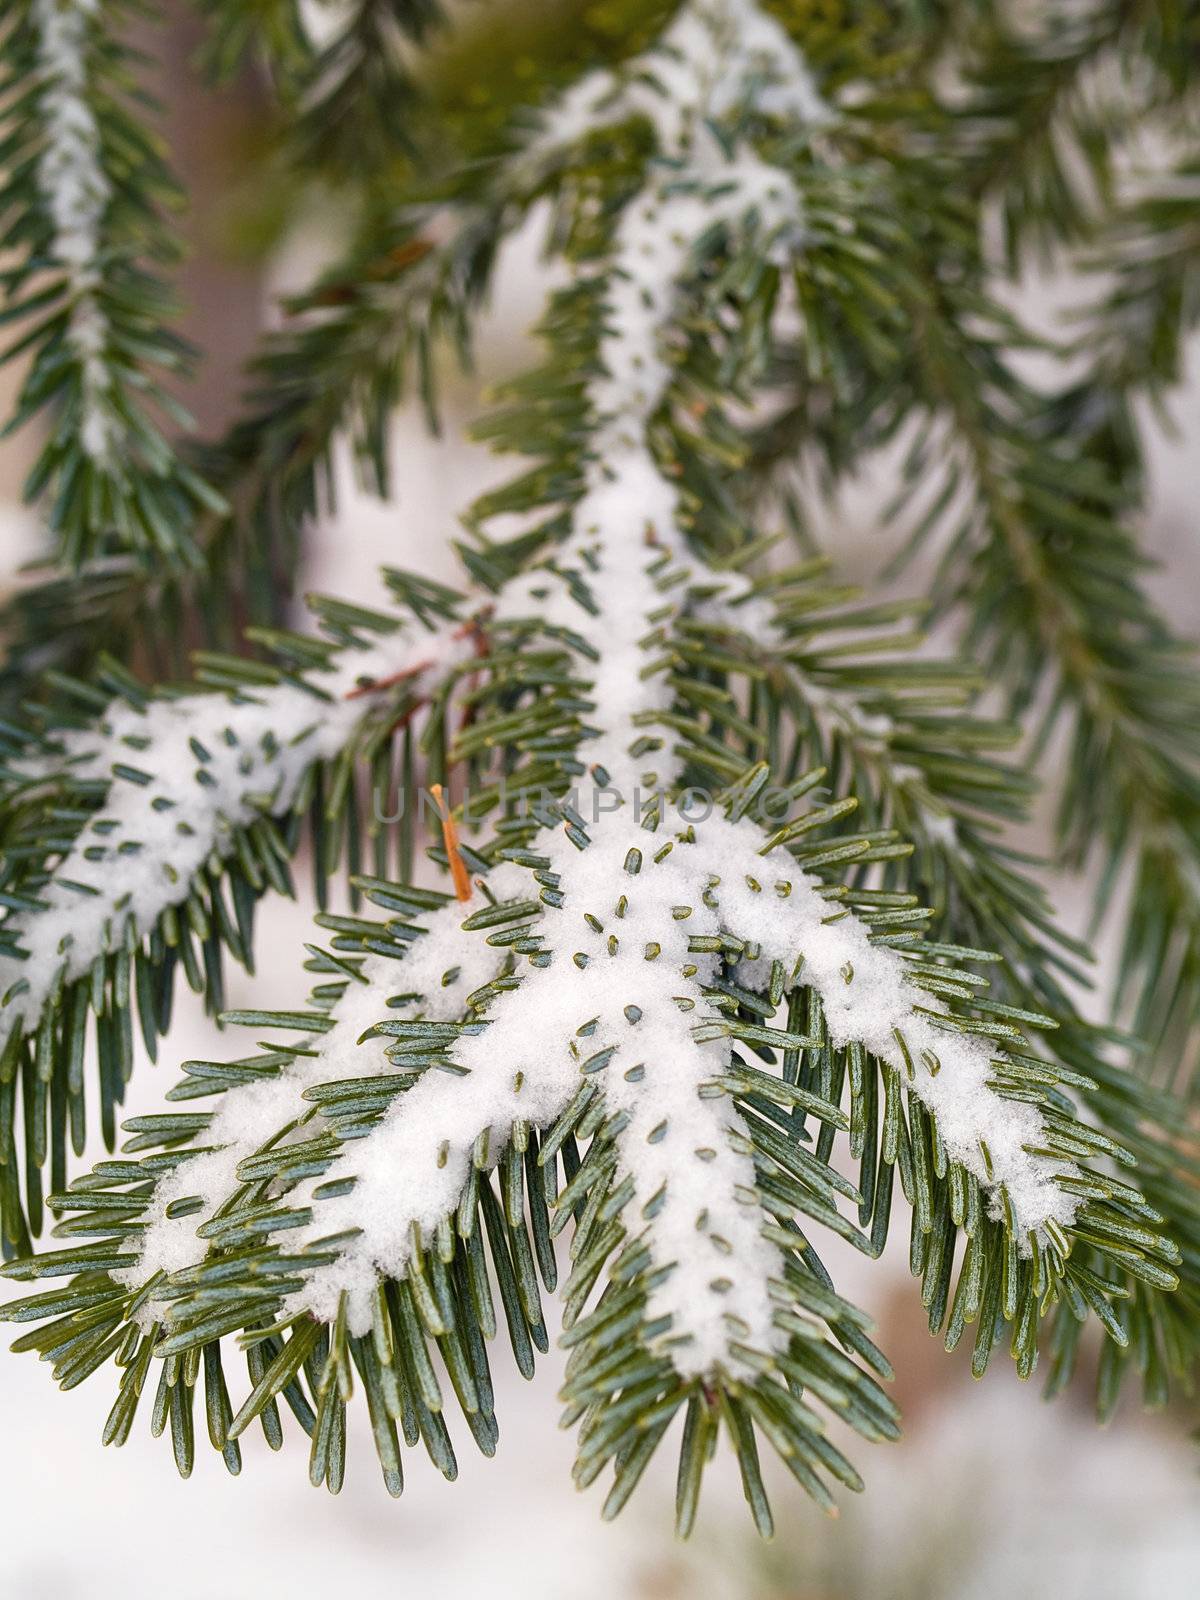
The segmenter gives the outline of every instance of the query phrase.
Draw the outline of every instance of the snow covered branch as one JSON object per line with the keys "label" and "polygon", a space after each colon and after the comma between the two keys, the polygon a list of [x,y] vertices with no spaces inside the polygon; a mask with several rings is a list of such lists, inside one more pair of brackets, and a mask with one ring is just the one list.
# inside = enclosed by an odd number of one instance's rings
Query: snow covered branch
{"label": "snow covered branch", "polygon": [[41,104],[47,137],[38,164],[38,181],[54,225],[50,257],[66,274],[69,303],[67,337],[81,369],[79,436],[87,453],[99,461],[107,456],[112,441],[106,394],[110,381],[104,356],[109,337],[109,321],[96,293],[103,279],[102,219],[111,197],[110,183],[99,159],[100,132],[89,95],[88,74],[89,35],[99,8],[99,0],[34,0],[34,13],[40,34]]}
{"label": "snow covered branch", "polygon": [[[394,1006],[394,998],[401,989],[427,1020],[456,1021],[465,1011],[469,995],[499,973],[505,957],[462,922],[492,902],[477,895],[475,906],[454,901],[429,916],[423,933],[409,949],[400,967],[388,956],[369,954],[329,1013],[324,1032],[307,1041],[312,1053],[296,1056],[285,1073],[228,1090],[205,1130],[205,1151],[184,1161],[158,1185],[136,1268],[126,1269],[124,1281],[138,1288],[156,1274],[178,1272],[202,1260],[207,1246],[195,1231],[234,1197],[239,1187],[237,1172],[242,1162],[279,1142],[281,1134],[318,1110],[303,1099],[310,1088],[390,1071],[384,1040],[364,1041],[373,1028]],[[501,868],[488,884],[493,895],[517,890],[524,875],[514,868]],[[463,1183],[459,1164],[449,1173],[445,1159],[436,1170]],[[450,1125],[437,1119],[438,1144],[450,1138]],[[179,1201],[195,1198],[203,1204],[180,1210]],[[423,1203],[438,1214],[437,1197],[427,1195]],[[443,1215],[457,1203],[457,1192],[440,1210]]]}
{"label": "snow covered branch", "polygon": [[230,693],[202,693],[114,701],[96,725],[62,735],[60,752],[29,762],[21,774],[33,787],[65,778],[70,784],[105,784],[105,798],[37,890],[32,906],[7,917],[1,929],[10,952],[0,957],[0,1027],[34,1032],[48,1000],[90,972],[97,960],[146,940],[165,913],[189,901],[199,872],[236,851],[240,829],[292,812],[307,774],[346,749],[370,710],[373,692],[401,683],[440,684],[475,657],[471,632],[449,624],[437,632],[395,634],[374,647],[341,651],[333,666],[292,682],[271,682]]}
{"label": "snow covered branch", "polygon": [[[302,1042],[229,1064],[195,1063],[177,1101],[221,1088],[220,1109],[136,1121],[132,1153],[159,1144],[156,1158],[105,1163],[84,1186],[52,1197],[66,1237],[98,1239],[14,1268],[19,1274],[102,1273],[99,1360],[138,1336],[109,1431],[123,1437],[152,1356],[160,1355],[170,1405],[190,1405],[185,1364],[236,1331],[250,1349],[251,1395],[213,1434],[224,1449],[283,1395],[313,1436],[312,1479],[340,1483],[346,1397],[361,1378],[389,1488],[400,1484],[396,1421],[451,1475],[455,1467],[427,1342],[435,1342],[476,1441],[495,1447],[485,1340],[496,1328],[484,1234],[520,1370],[546,1342],[538,1289],[558,1284],[553,1235],[574,1219],[565,1301],[568,1417],[581,1423],[580,1483],[615,1460],[617,1510],[676,1412],[686,1407],[678,1520],[687,1530],[717,1418],[731,1432],[759,1527],[769,1528],[754,1439],[759,1429],[808,1491],[827,1504],[822,1472],[859,1485],[807,1398],[822,1399],[866,1437],[892,1437],[895,1413],[874,1379],[889,1369],[831,1283],[809,1235],[825,1226],[869,1253],[884,1246],[895,1172],[914,1210],[912,1253],[931,1318],[953,1344],[973,1322],[984,1364],[1005,1322],[1023,1374],[1033,1369],[1040,1313],[1055,1299],[1114,1328],[1105,1258],[1163,1287],[1172,1257],[1137,1190],[1086,1163],[1126,1157],[1111,1138],[1077,1120],[1059,1086],[1082,1079],[1034,1056],[1020,1029],[1049,1019],[980,997],[968,950],[920,938],[926,912],[871,869],[906,852],[890,831],[830,832],[855,801],[796,809],[827,774],[774,758],[786,717],[859,742],[922,807],[932,791],[891,756],[892,721],[843,687],[805,677],[805,599],[788,614],[789,576],[754,583],[738,570],[749,530],[710,537],[695,492],[687,430],[717,459],[728,440],[702,338],[761,386],[767,367],[736,344],[734,272],[765,275],[769,324],[783,267],[807,245],[798,147],[819,142],[831,117],[787,33],[751,0],[688,0],[649,53],[573,89],[517,160],[528,173],[569,165],[575,141],[637,121],[651,134],[642,182],[577,265],[553,393],[534,420],[570,438],[553,470],[521,479],[539,526],[465,553],[486,589],[492,664],[448,759],[545,787],[531,813],[502,802],[491,837],[466,848],[445,835],[458,898],[370,879],[360,885],[387,920],[325,916],[336,937],[309,965],[321,978],[307,1010],[241,1014],[248,1025],[299,1034]],[[67,735],[64,768],[108,785],[101,808],[8,931],[21,941],[4,1004],[28,1030],[57,989],[152,930],[242,827],[294,806],[310,771],[355,740],[362,706],[390,684],[449,680],[476,664],[469,629],[386,641],[297,681],[111,708],[98,737]],[[849,1132],[858,1185],[829,1164],[836,1131]],[[768,826],[757,800],[773,777],[785,805]],[[53,1293],[20,1309],[32,1320],[61,1308]],[[922,823],[948,843],[955,823],[937,812]],[[730,636],[688,669],[706,631]]]}
{"label": "snow covered branch", "polygon": [[12,0],[0,24],[0,123],[5,151],[0,198],[7,252],[4,274],[6,320],[27,324],[9,353],[27,358],[11,428],[50,412],[26,492],[43,503],[68,569],[118,553],[154,554],[168,566],[194,570],[199,562],[194,523],[225,508],[223,500],[173,448],[167,433],[188,422],[177,392],[169,394],[162,375],[187,375],[193,353],[171,326],[176,309],[162,270],[181,250],[169,217],[180,197],[156,132],[148,126],[140,57],[127,38],[141,9],[133,0]]}
{"label": "snow covered branch", "polygon": [[[732,1046],[714,1002],[722,938],[736,938],[819,994],[833,1045],[862,1047],[898,1074],[933,1112],[947,1151],[1003,1207],[1022,1244],[1072,1221],[1075,1203],[1055,1181],[1066,1165],[1031,1153],[1047,1140],[1038,1111],[991,1088],[994,1049],[921,1008],[900,954],[876,946],[851,911],[832,907],[781,846],[762,856],[762,831],[709,818],[656,859],[631,795],[675,783],[681,766],[653,730],[674,696],[662,673],[650,670],[646,642],[674,586],[702,589],[708,606],[746,599],[742,581],[699,566],[680,533],[678,492],[647,443],[647,424],[672,387],[667,336],[699,242],[716,229],[751,229],[764,252],[802,247],[802,208],[788,177],[737,143],[727,147],[708,127],[765,73],[781,108],[821,116],[804,68],[783,35],[757,13],[750,29],[740,8],[686,8],[649,65],[634,64],[631,90],[605,77],[576,90],[569,111],[550,120],[554,138],[629,112],[651,116],[660,149],[650,184],[618,221],[605,280],[604,331],[588,399],[597,424],[593,456],[568,542],[499,593],[496,622],[535,616],[586,641],[595,738],[582,747],[621,804],[599,819],[584,850],[559,833],[539,835],[530,846],[564,903],[543,931],[550,964],[530,973],[452,1044],[445,1070],[427,1070],[376,1123],[288,1200],[313,1220],[289,1237],[291,1247],[355,1233],[288,1303],[331,1322],[346,1294],[354,1331],[368,1329],[378,1281],[403,1276],[412,1254],[456,1208],[479,1139],[501,1149],[519,1120],[548,1131],[574,1099],[585,1055],[619,1126],[619,1160],[662,1276],[649,1300],[649,1319],[667,1328],[679,1370],[699,1375],[728,1360],[733,1345],[768,1354],[782,1346],[768,1285],[783,1271],[777,1248],[764,1236],[753,1159],[738,1141],[728,1097],[710,1088],[729,1074]],[[450,906],[394,973],[372,961],[366,990],[351,985],[319,1052],[265,1090],[233,1091],[209,1136],[230,1137],[220,1153],[178,1169],[158,1210],[182,1193],[202,1195],[207,1216],[229,1200],[238,1163],[297,1120],[305,1090],[337,1078],[329,1053],[350,1072],[383,1071],[377,1046],[343,1055],[344,1042],[395,985],[419,989],[425,1019],[453,1021],[462,981],[443,991],[415,975],[463,968],[461,922],[470,908]],[[165,1219],[149,1232],[139,1278],[189,1254],[185,1225]],[[765,603],[752,598],[749,630],[769,640],[775,627]],[[486,978],[489,951],[465,966],[472,989]],[[709,954],[694,953],[695,938],[714,942]]]}

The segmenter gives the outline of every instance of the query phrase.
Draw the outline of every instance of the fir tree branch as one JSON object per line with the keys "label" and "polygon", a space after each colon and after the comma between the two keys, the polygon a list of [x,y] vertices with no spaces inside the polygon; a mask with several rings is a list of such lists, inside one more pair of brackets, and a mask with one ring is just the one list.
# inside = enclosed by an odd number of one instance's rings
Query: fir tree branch
{"label": "fir tree branch", "polygon": [[164,418],[174,428],[187,420],[161,378],[188,372],[191,353],[169,326],[174,308],[161,272],[179,253],[166,213],[179,197],[156,138],[143,123],[136,57],[121,37],[138,8],[124,0],[22,0],[10,10],[4,31],[0,91],[5,133],[4,182],[0,197],[4,249],[17,257],[1,277],[7,299],[3,321],[27,325],[4,355],[31,359],[9,430],[53,406],[55,419],[25,488],[29,500],[45,496],[61,562],[71,568],[97,556],[126,551],[168,567],[195,563],[198,555],[189,531],[196,516],[221,511],[221,497],[176,452],[163,433]]}
{"label": "fir tree branch", "polygon": [[[442,203],[411,199],[399,216],[369,225],[343,261],[321,275],[309,293],[290,300],[286,330],[270,336],[251,370],[250,412],[218,444],[189,450],[180,471],[215,490],[171,513],[196,561],[149,561],[122,553],[105,540],[72,577],[51,569],[17,588],[0,613],[6,649],[0,694],[26,696],[30,678],[46,668],[76,672],[107,651],[158,677],[179,675],[195,647],[233,647],[248,624],[281,621],[300,535],[319,505],[331,499],[330,455],[336,435],[348,428],[359,461],[380,485],[385,475],[387,417],[413,372],[432,416],[434,350],[447,337],[466,359],[469,313],[486,290],[494,250],[527,201],[514,194],[493,202],[484,195],[477,205],[465,198],[441,245],[421,236],[431,219],[436,233],[446,214]],[[350,19],[349,30],[400,28],[419,40],[436,19],[429,9],[388,6],[362,8],[377,15],[374,23]],[[97,20],[93,25],[107,57],[120,50]],[[242,16],[242,44],[249,49],[259,23]],[[277,16],[258,20],[274,36],[283,24]],[[361,98],[350,81],[344,91],[356,105]],[[132,640],[140,642],[137,662],[129,657]],[[137,460],[129,469],[144,478]]]}
{"label": "fir tree branch", "polygon": [[1088,377],[1065,394],[1061,407],[1079,435],[1106,434],[1115,442],[1114,463],[1127,477],[1136,477],[1141,465],[1135,443],[1138,431],[1130,402],[1147,395],[1159,411],[1167,410],[1169,391],[1181,381],[1186,340],[1200,320],[1200,165],[1183,157],[1162,175],[1144,180],[1133,198],[1113,211],[1088,257],[1088,266],[1109,278],[1109,286],[1084,313],[1082,330],[1074,339],[1074,352],[1088,361]]}
{"label": "fir tree branch", "polygon": [[218,80],[230,79],[248,60],[265,68],[285,115],[281,133],[290,158],[305,174],[324,173],[344,183],[394,179],[400,158],[413,156],[417,146],[412,125],[421,97],[414,68],[420,53],[447,21],[441,0],[355,0],[349,5],[318,4],[306,21],[293,0],[198,0],[210,26],[202,60]]}
{"label": "fir tree branch", "polygon": [[[784,268],[804,244],[802,178],[831,121],[788,37],[749,0],[695,0],[646,58],[578,87],[548,120],[526,157],[535,176],[563,172],[558,224],[574,274],[548,315],[549,363],[515,385],[486,434],[532,458],[528,472],[477,506],[466,564],[491,597],[487,658],[466,719],[441,755],[488,785],[464,804],[465,821],[495,816],[488,839],[459,851],[479,882],[469,903],[378,880],[360,884],[387,919],[325,917],[333,946],[312,956],[321,981],[307,1010],[242,1013],[248,1025],[301,1034],[301,1044],[228,1064],[193,1063],[176,1099],[224,1091],[223,1111],[138,1119],[129,1155],[52,1198],[67,1247],[11,1266],[9,1276],[72,1280],[7,1309],[68,1386],[117,1357],[124,1373],[106,1437],[126,1438],[154,1358],[162,1362],[152,1425],[171,1419],[177,1465],[191,1470],[191,1390],[204,1362],[212,1442],[236,1471],[238,1436],[257,1418],[276,1443],[281,1395],[312,1439],[311,1480],[341,1486],[349,1394],[362,1381],[387,1488],[403,1485],[398,1429],[454,1475],[436,1346],[470,1432],[486,1454],[497,1442],[485,1341],[497,1328],[487,1255],[520,1370],[547,1344],[539,1294],[557,1282],[551,1235],[575,1219],[566,1300],[569,1420],[580,1422],[579,1483],[615,1468],[606,1513],[620,1510],[674,1416],[685,1414],[676,1518],[687,1532],[716,1432],[729,1433],[757,1527],[771,1531],[756,1439],[768,1440],[808,1493],[827,1505],[829,1477],[858,1488],[858,1474],[822,1429],[817,1401],[869,1439],[894,1436],[895,1412],[874,1377],[890,1370],[830,1281],[809,1236],[820,1223],[874,1254],[884,1247],[896,1177],[914,1210],[912,1260],[933,1325],[955,1342],[976,1322],[979,1367],[1005,1332],[1022,1375],[1033,1371],[1044,1312],[1097,1317],[1118,1344],[1129,1337],[1115,1304],[1134,1289],[1150,1308],[1175,1289],[1181,1252],[1161,1237],[1158,1211],[1102,1164],[1134,1160],[1106,1130],[1079,1119],[1066,1092],[1080,1077],[1035,1053],[1023,1030],[1054,1027],[1041,1010],[980,995],[969,947],[920,937],[928,913],[869,872],[908,854],[890,828],[830,832],[853,801],[796,809],[826,775],[803,767],[805,742],[832,739],[910,811],[924,847],[958,848],[987,792],[986,767],[950,704],[966,687],[957,668],[870,662],[862,640],[821,639],[841,626],[897,649],[890,613],[854,617],[811,567],[753,579],[757,543],[739,513],[737,482],[747,443],[731,416],[768,378]],[[572,193],[573,160],[605,129],[648,133],[640,173],[598,217],[586,165]],[[771,828],[757,818],[792,707],[805,708]],[[222,1377],[220,1340],[236,1332],[247,1349],[250,1396],[235,1414]],[[944,731],[942,760],[893,761],[924,715]],[[689,820],[682,806],[694,784],[722,784],[720,813]],[[982,905],[1022,909],[1023,888],[993,869]],[[837,1128],[848,1131],[857,1185],[828,1165]],[[484,529],[501,512],[523,516],[524,531],[502,542]],[[597,806],[590,820],[566,791],[590,774]],[[839,1197],[857,1203],[861,1232],[839,1214]],[[996,776],[1002,814],[1014,780]]]}
{"label": "fir tree branch", "polygon": [[[200,660],[201,676],[223,693],[152,696],[115,665],[93,686],[61,681],[63,707],[36,738],[6,753],[0,980],[6,1081],[39,1085],[23,1117],[28,1223],[36,1233],[41,1212],[40,1167],[50,1153],[55,1187],[64,1180],[68,1130],[77,1152],[85,1138],[83,1052],[90,1012],[97,1016],[102,1122],[108,1142],[133,1061],[133,1008],[151,1056],[169,1021],[174,977],[180,968],[216,1011],[222,1008],[221,954],[251,966],[253,905],[269,889],[290,893],[288,862],[302,840],[302,819],[311,812],[320,885],[346,849],[355,868],[361,843],[356,771],[386,769],[395,718],[428,703],[437,708],[476,653],[472,631],[448,620],[411,638],[388,639],[396,620],[357,613],[354,628],[383,636],[375,647],[275,635],[276,666],[212,656]],[[0,1117],[7,1176],[3,1198],[5,1248],[26,1246],[27,1219],[19,1198],[16,1109],[10,1093]],[[82,721],[111,696],[97,723]],[[446,598],[426,592],[435,616]],[[361,680],[366,697],[346,692]]]}
{"label": "fir tree branch", "polygon": [[412,73],[410,52],[423,46],[446,19],[441,0],[356,0],[347,8],[340,8],[330,38],[318,47],[298,89],[296,113],[289,121],[288,138],[298,163],[306,170],[321,168],[358,178],[364,173],[385,174],[399,156],[414,153],[410,123],[419,92]]}
{"label": "fir tree branch", "polygon": [[[1114,1303],[1114,1337],[1105,1343],[1097,1377],[1097,1406],[1102,1417],[1112,1416],[1127,1372],[1138,1371],[1147,1405],[1162,1406],[1174,1383],[1189,1392],[1198,1360],[1197,1329],[1200,1325],[1200,1150],[1188,1132],[1186,1108],[1145,1085],[1123,1060],[1114,1064],[1111,1039],[1078,1016],[1063,983],[1087,981],[1081,950],[1055,933],[1045,895],[1024,875],[1022,859],[961,823],[950,836],[913,829],[917,847],[908,880],[931,896],[941,912],[934,931],[987,946],[1005,958],[992,969],[992,991],[1010,1005],[1053,1013],[1061,1025],[1047,1043],[1085,1105],[1137,1157],[1139,1186],[1150,1209],[1140,1213],[1150,1221],[1161,1217],[1181,1249],[1180,1291],[1166,1296],[1149,1293],[1136,1277],[1118,1273],[1125,1292]],[[1057,1394],[1069,1382],[1077,1363],[1085,1322],[1066,1304],[1056,1311],[1048,1342],[1052,1357],[1046,1393]],[[1123,1205],[1129,1201],[1111,1172],[1091,1167],[1081,1180],[1086,1189],[1096,1193],[1110,1187]],[[1085,1255],[1083,1263],[1095,1272],[1100,1266]],[[1121,1056],[1128,1056],[1128,1041],[1119,1040]]]}
{"label": "fir tree branch", "polygon": [[[1079,863],[1100,837],[1107,860],[1097,903],[1101,910],[1123,864],[1133,865],[1135,898],[1121,963],[1120,996],[1138,989],[1132,1026],[1160,1047],[1163,1079],[1185,1089],[1194,1070],[1188,1039],[1196,1014],[1200,919],[1196,849],[1196,755],[1191,740],[1200,688],[1187,648],[1170,634],[1139,587],[1143,559],[1121,522],[1113,491],[1094,461],[1054,442],[1042,401],[1018,383],[992,342],[973,341],[944,302],[941,316],[922,319],[922,384],[948,422],[956,448],[943,459],[956,484],[939,517],[921,519],[918,536],[953,517],[952,538],[942,563],[944,593],[954,593],[970,607],[969,642],[984,646],[1013,689],[1018,707],[1026,705],[1048,677],[1052,696],[1043,741],[1061,715],[1072,716],[1072,750],[1060,786],[1059,828],[1069,859]],[[931,464],[934,436],[924,433],[912,461]]]}
{"label": "fir tree branch", "polygon": [[313,48],[297,0],[197,0],[197,7],[209,25],[201,56],[202,64],[217,82],[228,82],[247,66],[264,67],[276,85],[290,85],[311,67]]}
{"label": "fir tree branch", "polygon": [[422,232],[437,209],[423,206],[380,231],[375,229],[305,294],[288,301],[289,322],[269,338],[251,369],[247,411],[221,442],[198,453],[205,478],[219,486],[229,505],[221,516],[206,515],[193,531],[203,568],[180,570],[121,557],[100,558],[70,576],[53,573],[18,589],[0,615],[7,651],[0,677],[0,697],[26,699],[31,679],[50,669],[77,674],[104,653],[126,660],[136,644],[139,668],[160,679],[181,676],[193,648],[233,648],[249,625],[278,623],[291,590],[301,537],[319,510],[333,504],[332,453],[338,437],[348,436],[357,462],[379,493],[388,493],[388,418],[411,384],[418,388],[431,419],[436,413],[435,353],[446,342],[468,361],[470,318],[486,293],[497,249],[510,225],[497,207],[465,207],[446,241],[434,245]]}
{"label": "fir tree branch", "polygon": [[971,191],[981,202],[998,203],[1007,264],[1014,269],[1030,243],[1045,253],[1088,236],[1098,211],[1107,203],[1113,181],[1111,158],[1117,136],[1131,112],[1103,86],[1103,69],[1122,48],[1136,48],[1136,18],[1144,9],[1140,0],[1107,0],[1068,16],[1050,15],[1030,36],[1007,18],[992,18],[965,49],[968,96],[954,131],[965,147],[964,165]]}
{"label": "fir tree branch", "polygon": [[1197,70],[1200,21],[1190,0],[1092,0],[1086,5],[1025,18],[1010,7],[987,6],[966,22],[950,60],[962,76],[964,93],[949,97],[947,132],[969,193],[982,203],[998,207],[1007,267],[1016,270],[1031,246],[1046,259],[1090,237],[1104,221],[1115,196],[1115,158],[1123,138],[1150,119],[1170,121]]}

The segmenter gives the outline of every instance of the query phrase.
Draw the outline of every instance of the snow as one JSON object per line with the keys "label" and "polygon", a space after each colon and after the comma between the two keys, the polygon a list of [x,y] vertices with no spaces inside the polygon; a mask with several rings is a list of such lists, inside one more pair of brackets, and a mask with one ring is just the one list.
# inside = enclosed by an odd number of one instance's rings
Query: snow
{"label": "snow", "polygon": [[33,0],[32,15],[40,35],[40,62],[45,81],[38,101],[47,136],[37,164],[38,183],[55,231],[50,256],[66,273],[69,304],[67,338],[81,366],[80,444],[91,458],[102,462],[111,448],[109,415],[103,397],[109,383],[103,357],[109,336],[109,323],[96,297],[101,285],[102,223],[112,192],[99,158],[100,134],[89,100],[87,49],[89,34],[100,0]]}
{"label": "snow", "polygon": [[[130,925],[136,938],[147,935],[167,908],[184,903],[203,864],[232,850],[235,830],[265,815],[287,813],[311,764],[332,757],[350,741],[371,700],[351,693],[360,682],[383,681],[408,672],[447,673],[474,654],[471,639],[449,630],[396,636],[373,648],[345,650],[332,670],[310,674],[311,690],[289,683],[236,693],[189,694],[152,700],[144,709],[115,700],[95,728],[64,735],[63,769],[84,778],[109,778],[108,796],[38,893],[45,908],[7,918],[4,931],[19,937],[24,957],[0,956],[0,1031],[33,1030],[47,1002],[60,986],[85,974],[97,956],[121,946]],[[30,776],[49,776],[45,762],[38,761]]]}

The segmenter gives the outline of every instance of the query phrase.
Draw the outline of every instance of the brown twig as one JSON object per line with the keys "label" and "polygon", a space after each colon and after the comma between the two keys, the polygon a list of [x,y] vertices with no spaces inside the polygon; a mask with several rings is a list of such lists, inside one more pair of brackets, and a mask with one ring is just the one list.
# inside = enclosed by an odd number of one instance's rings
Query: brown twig
{"label": "brown twig", "polygon": [[327,283],[306,297],[301,304],[286,308],[293,315],[312,306],[331,307],[352,304],[361,298],[363,281],[374,283],[388,281],[430,254],[436,247],[432,242],[422,238],[415,238],[395,247],[363,268],[359,279],[349,282]]}
{"label": "brown twig", "polygon": [[477,656],[483,657],[489,654],[490,645],[483,625],[490,617],[495,608],[488,604],[466,620],[454,633],[453,638],[472,638]]}
{"label": "brown twig", "polygon": [[418,676],[433,665],[432,661],[426,660],[383,678],[373,680],[357,685],[345,693],[344,698],[349,700],[376,693],[397,685]]}
{"label": "brown twig", "polygon": [[[490,654],[490,642],[483,625],[494,609],[489,605],[468,619],[455,633],[454,638],[471,638],[476,657],[481,660]],[[464,732],[473,722],[476,708],[473,702],[464,706],[460,720],[459,733]],[[472,672],[468,688],[468,693],[473,693],[479,681],[478,672]]]}
{"label": "brown twig", "polygon": [[432,702],[429,697],[423,696],[414,701],[407,709],[398,715],[388,730],[388,737],[392,737],[407,728],[418,712],[428,707]]}

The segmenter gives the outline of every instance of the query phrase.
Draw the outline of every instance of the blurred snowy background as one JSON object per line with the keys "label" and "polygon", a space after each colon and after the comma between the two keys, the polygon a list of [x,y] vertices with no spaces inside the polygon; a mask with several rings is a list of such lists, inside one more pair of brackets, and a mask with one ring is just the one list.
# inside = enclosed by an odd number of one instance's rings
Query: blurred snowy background
{"label": "blurred snowy background", "polygon": [[[1125,1408],[1107,1431],[1095,1429],[1084,1384],[1049,1409],[999,1362],[983,1386],[928,1336],[902,1253],[875,1265],[844,1251],[832,1263],[845,1293],[872,1310],[896,1369],[907,1434],[899,1446],[855,1449],[868,1489],[833,1521],[818,1515],[787,1481],[774,1496],[779,1533],[770,1547],[754,1539],[729,1462],[711,1474],[698,1536],[685,1548],[670,1537],[672,1476],[666,1452],[615,1526],[599,1523],[600,1493],[578,1496],[569,1484],[572,1438],[558,1430],[554,1395],[561,1362],[553,1351],[529,1386],[496,1353],[500,1450],[491,1463],[462,1450],[461,1480],[450,1486],[416,1453],[406,1454],[407,1491],[398,1503],[386,1497],[367,1436],[352,1440],[346,1487],[337,1501],[307,1487],[306,1444],[296,1429],[279,1457],[250,1440],[241,1482],[230,1480],[217,1456],[202,1449],[192,1481],[177,1480],[166,1442],[151,1440],[143,1418],[121,1453],[103,1450],[98,1438],[112,1395],[103,1375],[63,1398],[33,1358],[0,1355],[0,1597],[10,1600],[258,1600],[263,1596],[509,1600],[981,1600],[1017,1593],[1067,1600],[1147,1600],[1194,1594],[1200,1556],[1197,1456],[1177,1428]],[[182,77],[191,39],[175,27],[167,71],[172,138],[185,181],[198,187],[193,256],[184,280],[192,334],[210,351],[193,404],[206,431],[218,428],[237,400],[237,369],[280,286],[303,277],[330,242],[320,216],[264,264],[233,252],[222,227],[223,204],[256,108],[251,90],[225,97],[217,108]],[[375,602],[380,561],[449,577],[456,512],[508,469],[463,438],[480,404],[479,386],[449,379],[442,440],[430,442],[416,413],[398,416],[394,439],[396,500],[386,507],[357,493],[346,469],[339,512],[316,532],[303,585]],[[1156,424],[1147,541],[1163,565],[1154,583],[1179,625],[1200,632],[1200,541],[1196,526],[1200,407],[1200,350],[1192,382],[1173,409],[1172,428]],[[530,233],[510,250],[478,348],[481,382],[519,366],[546,281]],[[876,513],[888,489],[884,463],[825,517],[826,542],[845,571],[865,578],[883,560]],[[288,1004],[294,997],[311,906],[273,901],[262,917],[257,1003]],[[0,584],[39,548],[36,522],[16,502],[32,441],[17,439],[0,453]],[[141,1064],[131,1087],[129,1114],[156,1109],[180,1059],[225,1053],[230,1046],[193,1006],[183,1014],[168,1057],[156,1070]],[[1022,289],[1022,311],[1052,321],[1061,297],[1034,283]],[[1082,924],[1083,897],[1065,880],[1054,885],[1064,919]],[[231,973],[231,1006],[249,1002],[249,985]],[[15,376],[4,372],[0,408]]]}

